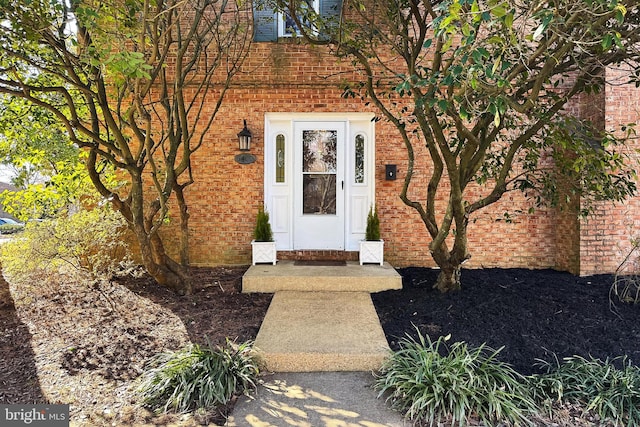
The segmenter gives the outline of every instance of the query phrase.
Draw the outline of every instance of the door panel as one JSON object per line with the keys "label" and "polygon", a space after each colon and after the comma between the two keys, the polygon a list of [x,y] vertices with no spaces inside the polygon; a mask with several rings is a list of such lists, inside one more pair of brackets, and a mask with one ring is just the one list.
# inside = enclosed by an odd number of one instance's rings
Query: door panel
{"label": "door panel", "polygon": [[294,227],[293,231],[294,249],[319,249],[342,250],[345,246],[344,181],[344,144],[345,126],[344,122],[294,122]]}

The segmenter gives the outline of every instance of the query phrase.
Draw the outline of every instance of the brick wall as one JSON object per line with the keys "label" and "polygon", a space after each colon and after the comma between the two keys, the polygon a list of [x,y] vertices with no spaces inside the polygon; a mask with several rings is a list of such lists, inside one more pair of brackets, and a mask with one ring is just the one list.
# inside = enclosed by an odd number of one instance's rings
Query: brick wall
{"label": "brick wall", "polygon": [[[192,158],[196,182],[187,189],[186,196],[190,207],[191,261],[195,265],[250,264],[250,245],[255,214],[263,203],[264,115],[268,112],[377,112],[374,108],[352,98],[342,98],[342,83],[358,74],[349,63],[342,63],[321,48],[309,48],[292,41],[277,43],[255,43],[251,54],[227,95],[217,119],[203,146]],[[509,193],[501,201],[472,216],[469,226],[469,250],[472,256],[465,268],[499,267],[554,268],[585,274],[614,270],[629,244],[630,228],[640,226],[640,199],[634,199],[623,207],[602,203],[596,216],[581,221],[568,210],[537,209],[534,214],[527,214],[530,205],[521,193]],[[385,258],[395,266],[435,266],[428,250],[430,238],[417,213],[403,204],[399,197],[407,167],[406,151],[395,129],[383,120],[376,123],[376,200],[381,220],[381,232],[385,242]],[[627,88],[608,87],[606,92],[595,98],[584,97],[570,106],[570,111],[592,119],[610,127],[615,123],[636,120],[640,109],[638,91]],[[430,171],[424,147],[415,146],[417,163],[410,194],[415,200],[423,200]],[[236,133],[241,130],[245,118],[253,135],[252,153],[258,160],[254,163],[242,166],[233,160],[238,153]],[[398,180],[386,182],[384,175],[385,164],[397,164]],[[312,256],[337,257],[335,253],[286,253],[283,257]],[[169,229],[166,236],[171,240],[176,235]],[[510,221],[505,220],[504,212],[510,212]],[[487,191],[476,187],[475,192]]]}
{"label": "brick wall", "polygon": [[[584,275],[611,272],[615,270],[625,257],[631,248],[631,238],[640,236],[640,197],[635,197],[623,203],[617,204],[606,202],[602,202],[597,205],[595,214],[580,221],[580,274]],[[605,87],[602,98],[603,120],[607,130],[612,131],[619,131],[620,125],[637,122],[640,117],[640,90],[629,84],[625,84],[626,78],[621,70],[608,69],[606,73],[609,84]],[[630,141],[626,151],[631,155],[635,166],[640,159],[636,151],[640,146],[639,142],[635,139]]]}
{"label": "brick wall", "polygon": [[[569,201],[563,202],[554,212],[557,231],[555,235],[556,249],[556,260],[555,265],[557,269],[579,274],[581,266],[580,238],[580,219],[577,213],[581,203],[577,196],[573,196]],[[596,94],[582,94],[564,109],[567,114],[584,118],[591,121],[597,128],[604,129],[605,104],[604,91]]]}
{"label": "brick wall", "polygon": [[[376,111],[373,107],[364,105],[359,99],[343,99],[341,82],[355,73],[349,63],[343,64],[320,48],[308,49],[294,42],[277,43],[257,43],[225,100],[217,120],[202,147],[192,159],[196,181],[186,192],[190,208],[191,258],[193,265],[245,264],[250,262],[250,243],[255,213],[263,203],[264,114],[268,112],[349,112]],[[472,218],[469,228],[469,246],[472,257],[466,266],[473,268],[498,266],[542,268],[553,267],[557,264],[557,225],[554,211],[539,210],[533,215],[526,214],[529,206],[522,195],[513,193]],[[430,238],[417,213],[402,203],[399,196],[406,169],[406,151],[395,129],[383,120],[376,123],[376,199],[381,220],[381,230],[385,243],[385,258],[397,266],[417,265],[434,266],[428,251]],[[241,129],[245,118],[254,137],[251,153],[258,157],[254,164],[240,165],[233,160],[238,153],[236,133]],[[423,148],[416,147],[417,166],[413,179],[411,196],[422,201],[430,171]],[[384,180],[385,164],[398,164],[398,181]],[[506,210],[512,215],[511,223],[504,220]]]}

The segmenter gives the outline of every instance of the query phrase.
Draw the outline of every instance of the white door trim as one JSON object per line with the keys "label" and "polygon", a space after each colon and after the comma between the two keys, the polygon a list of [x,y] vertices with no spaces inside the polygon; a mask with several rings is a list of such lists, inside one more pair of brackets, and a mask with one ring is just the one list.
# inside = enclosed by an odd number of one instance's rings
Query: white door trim
{"label": "white door trim", "polygon": [[[293,144],[295,137],[295,124],[299,122],[339,122],[343,124],[345,140],[343,153],[344,163],[344,242],[343,249],[349,251],[357,251],[360,240],[364,238],[367,209],[375,202],[375,125],[373,113],[266,113],[265,118],[264,151],[264,204],[270,214],[272,227],[278,250],[294,250],[294,230],[296,202],[295,163]],[[364,178],[354,178],[356,161],[354,142],[358,135],[364,139]],[[282,178],[283,170],[280,168],[280,177],[276,179],[276,165],[278,158],[276,151],[276,140],[280,134],[284,141],[284,153],[280,153],[280,161],[284,163],[284,179]],[[306,249],[324,249],[310,247]]]}

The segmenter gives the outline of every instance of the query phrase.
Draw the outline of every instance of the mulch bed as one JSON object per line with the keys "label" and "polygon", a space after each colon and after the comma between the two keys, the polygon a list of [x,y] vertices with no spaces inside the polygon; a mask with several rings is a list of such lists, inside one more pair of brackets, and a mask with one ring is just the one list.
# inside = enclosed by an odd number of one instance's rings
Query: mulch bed
{"label": "mulch bed", "polygon": [[135,396],[134,380],[142,371],[147,360],[154,355],[163,351],[177,349],[189,342],[216,345],[225,343],[227,337],[240,343],[255,338],[271,299],[269,294],[240,294],[240,284],[247,267],[194,268],[192,272],[193,295],[181,297],[169,290],[158,286],[149,276],[123,278],[113,282],[90,285],[79,283],[70,278],[58,282],[36,281],[32,285],[14,286],[0,279],[0,294],[4,303],[0,306],[0,403],[69,403],[73,425],[159,425],[174,424],[186,426],[220,422],[225,411],[191,415],[156,415],[140,407]]}
{"label": "mulch bed", "polygon": [[[218,414],[182,415],[155,415],[138,407],[132,385],[148,358],[163,350],[176,349],[188,342],[221,344],[229,337],[239,342],[254,339],[271,300],[271,294],[240,294],[241,277],[247,267],[219,267],[215,268],[194,268],[192,272],[193,295],[182,297],[156,285],[148,276],[132,277],[98,285],[83,285],[70,278],[57,282],[44,278],[27,286],[16,286],[0,281],[0,403],[70,403],[73,425],[197,425],[218,420]],[[640,358],[640,306],[621,304],[611,307],[608,299],[612,276],[578,277],[549,270],[465,270],[462,275],[463,291],[443,296],[432,289],[438,271],[422,268],[401,269],[405,289],[374,294],[374,303],[391,346],[396,347],[399,338],[418,330],[434,338],[451,333],[452,339],[478,345],[485,343],[494,348],[504,347],[499,357],[524,374],[533,372],[536,359],[551,360],[574,354],[604,358],[626,354],[637,363]],[[565,417],[537,425],[596,426],[599,422],[578,408],[565,408]]]}
{"label": "mulch bed", "polygon": [[495,349],[505,346],[498,357],[524,375],[536,372],[536,360],[552,361],[574,355],[604,359],[627,355],[635,364],[640,364],[640,305],[610,303],[609,294],[614,278],[610,275],[577,277],[567,273],[550,270],[496,269],[464,270],[462,274],[462,291],[448,294],[441,294],[432,288],[438,274],[437,270],[422,268],[407,268],[398,270],[403,277],[403,290],[373,294],[373,300],[391,347],[397,347],[398,338],[416,334],[416,329],[436,340],[439,336],[451,334],[451,341],[464,341],[476,347],[484,343]]}

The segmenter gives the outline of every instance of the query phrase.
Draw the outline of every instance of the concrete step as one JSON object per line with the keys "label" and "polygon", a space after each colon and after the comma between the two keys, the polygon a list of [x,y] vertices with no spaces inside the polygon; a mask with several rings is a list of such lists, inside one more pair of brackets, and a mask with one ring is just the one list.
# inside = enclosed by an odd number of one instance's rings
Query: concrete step
{"label": "concrete step", "polygon": [[369,293],[363,292],[320,292],[278,291],[274,296],[255,341],[255,349],[269,371],[276,372],[360,371],[378,370],[390,350]]}
{"label": "concrete step", "polygon": [[402,282],[401,277],[392,266],[386,263],[382,266],[378,265],[360,265],[356,262],[348,262],[343,266],[303,266],[297,265],[292,261],[280,261],[275,265],[252,265],[244,275],[242,281],[243,292],[260,292],[271,293],[279,291],[341,292],[376,292],[402,288]]}

